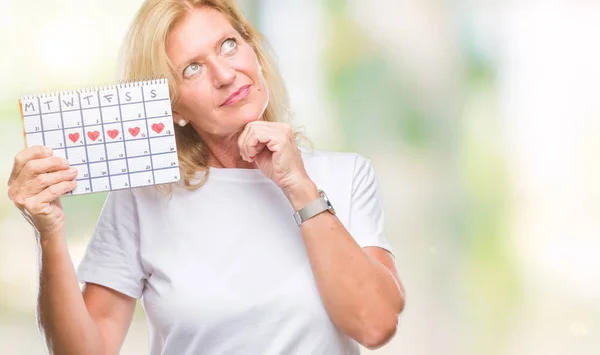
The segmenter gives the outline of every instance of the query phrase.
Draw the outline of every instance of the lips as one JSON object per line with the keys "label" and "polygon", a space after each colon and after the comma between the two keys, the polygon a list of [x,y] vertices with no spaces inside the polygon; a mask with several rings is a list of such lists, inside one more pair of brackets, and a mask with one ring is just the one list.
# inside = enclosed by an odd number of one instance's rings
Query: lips
{"label": "lips", "polygon": [[221,105],[221,107],[229,105],[237,102],[241,100],[247,96],[249,92],[252,85],[245,85],[240,88],[235,92],[228,97]]}

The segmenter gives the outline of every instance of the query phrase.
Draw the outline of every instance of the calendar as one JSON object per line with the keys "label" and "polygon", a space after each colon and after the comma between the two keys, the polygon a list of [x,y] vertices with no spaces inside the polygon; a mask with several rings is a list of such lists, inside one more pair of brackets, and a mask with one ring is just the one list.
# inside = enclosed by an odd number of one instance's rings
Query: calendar
{"label": "calendar", "polygon": [[55,156],[63,157],[74,167],[78,169],[76,189],[69,194],[75,195],[177,182],[180,176],[168,83],[166,79],[123,83],[104,87],[66,92],[25,96],[19,100],[26,146],[40,145],[52,148]]}

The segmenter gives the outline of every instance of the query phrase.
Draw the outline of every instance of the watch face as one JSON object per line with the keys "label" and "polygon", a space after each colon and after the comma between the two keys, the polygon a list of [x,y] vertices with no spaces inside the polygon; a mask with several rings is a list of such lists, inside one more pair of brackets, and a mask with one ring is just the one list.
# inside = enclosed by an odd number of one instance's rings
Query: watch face
{"label": "watch face", "polygon": [[335,211],[330,201],[324,191],[321,190],[319,191],[321,196],[327,205],[328,207],[328,211],[332,213],[333,214],[335,214]]}

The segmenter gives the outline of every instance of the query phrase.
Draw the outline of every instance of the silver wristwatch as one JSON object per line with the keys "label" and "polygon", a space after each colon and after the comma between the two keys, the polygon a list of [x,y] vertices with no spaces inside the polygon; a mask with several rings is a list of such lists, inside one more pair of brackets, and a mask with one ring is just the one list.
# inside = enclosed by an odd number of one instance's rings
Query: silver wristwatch
{"label": "silver wristwatch", "polygon": [[323,190],[318,190],[320,197],[294,213],[294,218],[298,226],[299,226],[305,221],[325,211],[327,211],[334,215],[335,215],[335,211],[327,196]]}

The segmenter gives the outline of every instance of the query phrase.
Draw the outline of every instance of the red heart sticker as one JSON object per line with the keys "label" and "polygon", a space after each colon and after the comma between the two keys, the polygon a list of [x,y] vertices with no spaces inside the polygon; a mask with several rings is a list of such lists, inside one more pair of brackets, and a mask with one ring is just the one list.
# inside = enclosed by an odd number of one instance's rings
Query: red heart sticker
{"label": "red heart sticker", "polygon": [[153,124],[151,128],[153,128],[151,129],[157,133],[161,133],[165,127],[163,123],[159,123],[157,124]]}
{"label": "red heart sticker", "polygon": [[69,134],[68,137],[73,143],[77,142],[80,136],[79,133],[71,133],[73,134]]}
{"label": "red heart sticker", "polygon": [[99,137],[100,134],[99,131],[89,131],[87,134],[90,140],[91,139],[92,141],[96,141]]}
{"label": "red heart sticker", "polygon": [[134,137],[135,137],[139,134],[140,130],[140,128],[138,127],[131,127],[133,128],[129,128],[129,130],[128,130],[130,134]]}
{"label": "red heart sticker", "polygon": [[108,130],[107,132],[108,136],[112,139],[114,139],[119,135],[119,131],[115,129],[116,130]]}

